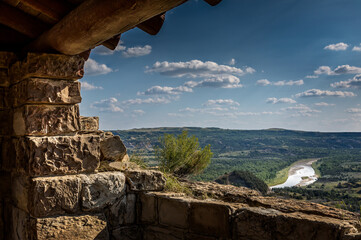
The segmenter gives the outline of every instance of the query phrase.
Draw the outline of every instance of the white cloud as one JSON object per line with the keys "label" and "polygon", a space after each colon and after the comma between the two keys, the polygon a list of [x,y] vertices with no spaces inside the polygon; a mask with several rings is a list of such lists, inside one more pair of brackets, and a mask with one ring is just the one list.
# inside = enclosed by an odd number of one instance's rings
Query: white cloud
{"label": "white cloud", "polygon": [[279,99],[272,97],[274,98],[269,98],[265,101],[268,103],[274,104],[283,103],[288,103],[292,104],[297,102],[296,101],[290,98],[279,98]]}
{"label": "white cloud", "polygon": [[141,116],[145,114],[145,111],[141,110],[134,110],[132,111],[134,115]]}
{"label": "white cloud", "polygon": [[348,50],[346,49],[350,46],[348,44],[342,42],[335,44],[331,44],[323,48],[326,50],[339,51],[343,51]]}
{"label": "white cloud", "polygon": [[295,81],[291,80],[289,81],[279,81],[271,83],[272,85],[279,86],[292,86],[296,85],[299,86],[304,84],[304,81],[303,80],[299,80]]}
{"label": "white cloud", "polygon": [[265,79],[261,79],[257,81],[256,84],[262,86],[266,86],[271,85],[271,82],[269,80]]}
{"label": "white cloud", "polygon": [[321,74],[330,75],[334,75],[334,73],[329,66],[320,66],[316,71],[315,69],[314,74],[317,75],[323,75]]}
{"label": "white cloud", "polygon": [[315,89],[311,89],[304,92],[296,94],[295,96],[298,97],[324,97],[328,96],[339,97],[353,97],[357,95],[352,92],[342,91],[334,91]]}
{"label": "white cloud", "polygon": [[123,51],[127,48],[121,44],[123,44],[122,40],[121,42],[120,40],[117,46],[114,50],[111,50],[101,45],[96,47],[96,48],[92,50],[92,54],[93,53],[100,55],[111,55],[115,53],[115,52],[122,51]]}
{"label": "white cloud", "polygon": [[315,75],[308,75],[304,78],[311,79],[315,79],[320,77],[316,75]]}
{"label": "white cloud", "polygon": [[294,113],[290,116],[294,117],[303,116],[308,117],[312,116],[312,113],[319,113],[322,111],[312,109],[309,107],[303,104],[298,104],[298,105],[290,107],[280,109],[283,111],[292,112]]}
{"label": "white cloud", "polygon": [[123,56],[128,58],[131,57],[135,57],[144,56],[150,54],[152,50],[152,47],[150,45],[146,45],[142,47],[140,46],[133,47],[125,49],[122,53]]}
{"label": "white cloud", "polygon": [[202,105],[206,106],[223,105],[237,106],[241,105],[237,102],[231,99],[218,99],[214,100],[209,100],[205,103]]}
{"label": "white cloud", "polygon": [[95,101],[92,105],[91,103],[91,108],[98,109],[99,111],[106,112],[123,112],[124,110],[118,107],[118,100],[115,98],[108,98],[110,99],[106,99],[96,102]]}
{"label": "white cloud", "polygon": [[352,66],[348,65],[342,65],[337,67],[333,70],[328,66],[321,66],[316,70],[314,72],[315,75],[332,75],[351,74],[361,74],[361,68],[359,67]]}
{"label": "white cloud", "polygon": [[87,75],[100,75],[107,74],[113,71],[113,70],[104,64],[100,64],[96,62],[96,61],[90,58],[85,62],[84,68]]}
{"label": "white cloud", "polygon": [[314,103],[315,107],[316,106],[322,107],[335,106],[335,104],[325,103],[327,102],[317,102],[319,103]]}
{"label": "white cloud", "polygon": [[261,79],[256,82],[257,85],[262,86],[267,86],[271,85],[278,86],[292,86],[296,85],[299,86],[304,84],[304,81],[302,80],[292,81],[294,80],[286,81],[282,81],[272,82],[266,79]]}
{"label": "white cloud", "polygon": [[162,97],[157,97],[155,98],[150,98],[142,99],[138,98],[134,99],[130,99],[122,102],[122,104],[127,105],[132,105],[149,104],[167,104],[171,102],[171,99]]}
{"label": "white cloud", "polygon": [[202,87],[221,88],[239,88],[244,86],[240,84],[240,80],[238,77],[231,75],[224,75],[222,76],[216,76],[197,82],[193,81],[189,81],[184,84],[187,87],[193,88],[196,87]]}
{"label": "white cloud", "polygon": [[332,87],[337,88],[361,88],[361,74],[354,76],[352,79],[345,81],[336,82],[331,84]]}
{"label": "white cloud", "polygon": [[229,65],[233,65],[232,66],[236,64],[236,60],[233,58],[229,61]]}
{"label": "white cloud", "polygon": [[256,71],[252,68],[248,67],[245,71],[239,68],[229,66],[225,65],[220,65],[214,62],[210,61],[205,62],[198,60],[192,60],[187,62],[170,62],[166,61],[162,62],[157,62],[150,68],[146,72],[150,73],[155,72],[159,73],[163,75],[174,77],[188,77],[192,78],[203,77],[214,77],[220,75],[236,75],[241,76],[247,73],[252,73]]}
{"label": "white cloud", "polygon": [[180,94],[186,92],[193,92],[192,88],[186,86],[182,86],[176,87],[175,88],[171,87],[163,86],[165,87],[159,86],[154,86],[144,91],[146,92],[138,92],[137,95],[165,95],[163,94],[170,95],[175,95]]}
{"label": "white cloud", "polygon": [[96,86],[85,81],[82,81],[81,84],[81,89],[84,90],[102,90],[103,88],[104,87],[98,86]]}
{"label": "white cloud", "polygon": [[352,50],[353,51],[361,52],[361,44],[358,46],[354,46]]}
{"label": "white cloud", "polygon": [[361,108],[350,108],[346,110],[346,112],[351,113],[361,113]]}

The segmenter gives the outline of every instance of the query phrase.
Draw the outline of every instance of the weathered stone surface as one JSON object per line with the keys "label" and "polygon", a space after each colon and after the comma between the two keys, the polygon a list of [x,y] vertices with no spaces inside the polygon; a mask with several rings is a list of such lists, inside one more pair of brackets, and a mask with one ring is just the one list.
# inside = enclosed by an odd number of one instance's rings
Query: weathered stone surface
{"label": "weathered stone surface", "polygon": [[125,181],[125,177],[123,173],[119,172],[105,172],[101,173],[85,175],[80,175],[82,182],[82,191],[81,195],[82,209],[86,211],[98,210],[108,206],[112,205],[125,194],[126,188]]}
{"label": "weathered stone surface", "polygon": [[146,193],[140,195],[141,209],[140,219],[142,223],[154,223],[157,219],[156,220],[157,214],[157,201],[156,197],[152,194]]}
{"label": "weathered stone surface", "polygon": [[75,104],[81,102],[80,89],[80,84],[78,81],[58,80],[45,79],[35,78],[29,78],[11,87],[11,94],[13,101],[13,106],[19,106],[26,103],[30,104],[34,103],[57,104]]}
{"label": "weathered stone surface", "polygon": [[72,136],[37,137],[25,137],[21,138],[14,143],[16,147],[16,160],[18,168],[24,169],[26,173],[32,176],[38,176],[62,174],[73,174],[85,172],[93,172],[99,165],[100,152],[99,147],[99,136],[90,134],[79,134]]}
{"label": "weathered stone surface", "polygon": [[[136,164],[137,163],[131,162],[129,160],[129,157],[127,153],[124,158],[128,159],[120,162],[107,162],[109,167],[122,171],[133,170],[141,169],[141,167]],[[106,162],[107,161],[102,161],[102,163]]]}
{"label": "weathered stone surface", "polygon": [[127,153],[125,145],[124,145],[119,136],[110,136],[104,135],[100,143],[101,153],[101,159],[107,161],[122,161],[124,157]]}
{"label": "weathered stone surface", "polygon": [[9,209],[11,219],[11,223],[9,223],[9,227],[11,228],[11,232],[9,238],[9,239],[14,240],[18,240],[31,239],[30,236],[30,231],[28,230],[29,222],[30,221],[29,216],[26,212],[15,207],[12,207],[8,206],[12,209]]}
{"label": "weathered stone surface", "polygon": [[63,216],[44,218],[32,219],[32,224],[35,228],[34,231],[34,235],[32,239],[37,240],[70,240],[87,240],[91,239],[102,240],[108,240],[109,238],[107,227],[107,223],[105,218],[103,214],[92,214],[94,215],[70,216]]}
{"label": "weathered stone surface", "polygon": [[235,227],[234,232],[238,239],[261,240],[267,239],[284,240],[302,239],[307,240],[340,239],[347,233],[357,232],[353,225],[346,221],[340,221],[320,216],[301,214],[286,214],[273,209],[257,208],[245,208],[240,210],[237,214],[234,226]]}
{"label": "weathered stone surface", "polygon": [[16,55],[14,53],[10,52],[0,52],[0,67],[3,68],[8,68],[12,63],[16,61]]}
{"label": "weathered stone surface", "polygon": [[157,171],[149,170],[126,170],[125,173],[127,180],[128,183],[130,187],[130,190],[135,191],[159,191],[163,190],[166,182],[166,180],[164,176],[161,172]]}
{"label": "weathered stone surface", "polygon": [[12,111],[6,110],[1,110],[0,108],[0,135],[11,135],[12,131],[11,127],[12,125]]}
{"label": "weathered stone surface", "polygon": [[97,131],[99,128],[99,117],[88,117],[80,116],[80,130],[83,131]]}
{"label": "weathered stone surface", "polygon": [[10,80],[8,72],[8,68],[1,68],[0,66],[0,86],[3,87],[8,87],[10,84]]}
{"label": "weathered stone surface", "polygon": [[107,216],[108,221],[112,227],[113,228],[117,228],[120,226],[124,225],[135,224],[136,218],[136,195],[134,194],[129,194],[125,195],[119,200],[117,202],[110,206]]}
{"label": "weathered stone surface", "polygon": [[169,227],[165,228],[165,227],[152,226],[148,226],[144,228],[143,239],[146,240],[183,240],[187,234],[187,233],[182,230],[183,229],[178,229]]}
{"label": "weathered stone surface", "polygon": [[117,240],[139,240],[143,239],[141,229],[137,226],[127,226],[125,227],[121,227],[113,230],[112,233],[112,238],[110,239]]}
{"label": "weathered stone surface", "polygon": [[21,62],[17,62],[11,66],[11,71],[13,84],[27,78],[33,77],[42,78],[67,79],[72,80],[82,78],[84,73],[84,59],[79,56],[70,56],[58,54],[42,54],[28,53],[27,57]]}
{"label": "weathered stone surface", "polygon": [[9,91],[8,88],[2,87],[0,87],[0,109],[10,108],[9,103],[9,93],[8,95]]}
{"label": "weathered stone surface", "polygon": [[171,198],[173,199],[163,198],[158,198],[159,223],[163,225],[181,228],[187,228],[189,225],[189,220],[188,218],[190,205],[189,201],[187,201],[183,199],[179,199]]}
{"label": "weathered stone surface", "polygon": [[29,204],[28,208],[32,216],[39,217],[76,212],[79,208],[80,180],[80,178],[76,176],[62,176],[60,177],[43,177],[33,178],[31,181],[31,185],[29,189]]}
{"label": "weathered stone surface", "polygon": [[38,106],[30,105],[25,105],[25,106],[14,109],[13,122],[13,127],[15,135],[21,136],[26,135],[55,135],[59,134],[75,132],[79,130],[80,126],[79,119],[79,105],[61,106],[39,105]]}
{"label": "weathered stone surface", "polygon": [[232,211],[230,207],[226,205],[217,203],[209,202],[192,202],[191,205],[190,215],[190,219],[189,223],[191,232],[199,234],[217,237],[228,238],[230,234],[230,220]]}

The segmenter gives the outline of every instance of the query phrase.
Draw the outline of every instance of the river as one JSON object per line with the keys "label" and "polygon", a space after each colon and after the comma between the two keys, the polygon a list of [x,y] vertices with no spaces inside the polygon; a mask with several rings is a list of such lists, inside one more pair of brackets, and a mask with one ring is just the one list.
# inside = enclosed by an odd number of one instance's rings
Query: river
{"label": "river", "polygon": [[288,178],[284,183],[270,187],[273,188],[280,188],[298,186],[306,186],[311,184],[317,181],[317,176],[314,169],[312,167],[312,163],[316,162],[319,159],[309,159],[301,161],[300,161],[293,164],[290,168]]}

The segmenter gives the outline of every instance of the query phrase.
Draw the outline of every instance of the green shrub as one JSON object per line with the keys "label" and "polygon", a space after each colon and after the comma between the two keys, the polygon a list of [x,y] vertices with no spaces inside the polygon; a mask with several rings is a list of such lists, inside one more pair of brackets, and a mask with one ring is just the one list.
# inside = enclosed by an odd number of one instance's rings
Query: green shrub
{"label": "green shrub", "polygon": [[198,139],[194,136],[188,137],[187,131],[183,131],[182,133],[176,137],[170,134],[165,134],[163,138],[160,138],[160,146],[156,148],[155,152],[156,156],[159,160],[160,166],[160,170],[167,173],[171,173],[179,177],[184,177],[188,175],[193,175],[201,173],[209,164],[213,153],[211,152],[210,145],[208,145],[202,149],[199,145]]}

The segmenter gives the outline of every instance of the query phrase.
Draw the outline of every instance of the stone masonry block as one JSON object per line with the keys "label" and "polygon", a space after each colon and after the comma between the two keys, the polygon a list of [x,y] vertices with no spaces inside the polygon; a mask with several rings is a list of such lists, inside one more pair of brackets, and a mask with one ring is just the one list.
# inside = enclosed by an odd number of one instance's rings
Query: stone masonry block
{"label": "stone masonry block", "polygon": [[29,78],[11,87],[11,94],[13,102],[14,107],[22,105],[26,103],[29,104],[43,103],[46,104],[75,104],[81,102],[80,89],[80,82],[76,81],[61,80],[57,80],[34,78]]}
{"label": "stone masonry block", "polygon": [[78,79],[83,77],[84,71],[84,59],[79,56],[70,56],[58,54],[42,54],[28,53],[27,57],[21,62],[17,62],[12,66],[10,71],[12,76],[12,82],[15,83],[27,78],[34,77],[39,78],[66,79],[73,80]]}
{"label": "stone masonry block", "polygon": [[82,180],[81,204],[84,211],[91,211],[103,209],[107,206],[111,206],[119,199],[124,195],[126,190],[125,177],[123,173],[119,172],[105,172],[101,173],[91,174],[87,175],[81,174],[80,177]]}
{"label": "stone masonry block", "polygon": [[106,211],[107,220],[113,230],[114,229],[121,227],[119,226],[135,224],[136,220],[136,199],[137,199],[135,194],[126,194],[120,199],[116,202],[110,206],[109,210]]}
{"label": "stone masonry block", "polygon": [[222,204],[213,203],[207,202],[192,202],[191,205],[190,215],[190,219],[189,223],[191,232],[199,234],[224,238],[229,238],[230,234],[230,220],[232,211],[230,207],[226,205]]}
{"label": "stone masonry block", "polygon": [[9,92],[8,88],[0,87],[0,110],[3,109],[9,108],[10,107],[9,104]]}
{"label": "stone masonry block", "polygon": [[130,187],[130,190],[135,191],[159,191],[163,190],[166,182],[166,180],[164,176],[161,172],[152,170],[126,170],[125,173],[127,180],[128,183]]}
{"label": "stone masonry block", "polygon": [[1,68],[0,66],[0,86],[3,87],[8,87],[10,84],[10,80],[8,70],[9,72],[8,68]]}
{"label": "stone masonry block", "polygon": [[10,52],[0,52],[0,68],[8,68],[12,63],[16,61],[16,55],[14,53]]}
{"label": "stone masonry block", "polygon": [[21,136],[26,135],[56,135],[66,133],[76,132],[80,129],[79,116],[79,105],[72,105],[68,106],[64,105],[59,106],[41,105],[36,106],[34,105],[25,105],[25,106],[18,108],[14,110],[13,120],[13,127],[15,135]]}
{"label": "stone masonry block", "polygon": [[87,172],[92,172],[97,169],[99,165],[100,153],[99,141],[100,141],[99,135],[89,134],[78,134],[73,136],[34,137],[23,137],[18,139],[14,139],[14,143],[16,150],[16,162],[18,169],[22,169],[31,176],[39,176],[65,174],[73,174]]}
{"label": "stone masonry block", "polygon": [[27,212],[33,217],[42,217],[70,213],[74,213],[79,210],[80,178],[75,175],[70,176],[50,177],[43,177],[31,178],[20,175],[12,177],[12,188],[17,190],[12,192],[13,204],[20,209]]}
{"label": "stone masonry block", "polygon": [[159,223],[163,225],[181,228],[188,228],[189,224],[188,217],[189,213],[190,203],[189,202],[182,199],[168,198],[164,198],[160,197],[158,199]]}
{"label": "stone masonry block", "polygon": [[88,117],[80,116],[80,130],[83,131],[98,131],[99,127],[99,117]]}
{"label": "stone masonry block", "polygon": [[140,219],[142,223],[153,223],[157,220],[156,219],[157,213],[156,215],[157,209],[157,199],[153,194],[145,193],[140,195],[141,209]]}
{"label": "stone masonry block", "polygon": [[11,135],[12,131],[12,129],[11,129],[13,117],[12,116],[12,111],[10,111],[6,109],[1,110],[0,108],[0,135]]}
{"label": "stone masonry block", "polygon": [[93,215],[69,216],[61,216],[45,218],[39,218],[31,220],[31,226],[35,229],[32,229],[33,235],[31,239],[36,240],[70,240],[87,240],[91,239],[104,240],[108,240],[109,236],[107,228],[107,223],[104,214],[91,214]]}

